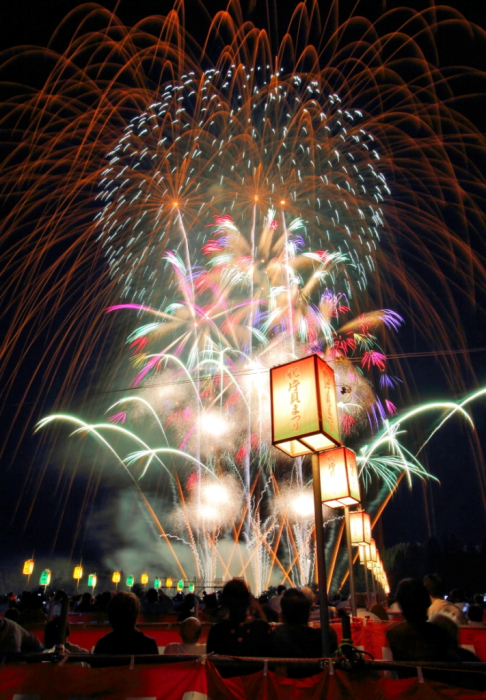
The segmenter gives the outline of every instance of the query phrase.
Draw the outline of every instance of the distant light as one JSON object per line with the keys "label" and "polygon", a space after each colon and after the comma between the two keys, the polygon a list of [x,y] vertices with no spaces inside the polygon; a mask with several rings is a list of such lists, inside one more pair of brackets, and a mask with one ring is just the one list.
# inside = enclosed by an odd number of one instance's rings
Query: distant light
{"label": "distant light", "polygon": [[314,515],[314,501],[313,497],[311,493],[300,493],[296,498],[292,500],[291,506],[294,513],[302,517],[310,517]]}
{"label": "distant light", "polygon": [[229,428],[228,422],[217,412],[212,413],[204,413],[200,420],[200,424],[201,430],[214,436],[220,436],[227,432]]}

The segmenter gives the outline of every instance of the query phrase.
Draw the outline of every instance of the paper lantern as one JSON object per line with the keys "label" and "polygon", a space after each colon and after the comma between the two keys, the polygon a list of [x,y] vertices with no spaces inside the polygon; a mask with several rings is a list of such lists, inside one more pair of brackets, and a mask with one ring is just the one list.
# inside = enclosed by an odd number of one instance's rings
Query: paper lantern
{"label": "paper lantern", "polygon": [[188,590],[190,593],[194,593],[195,589],[195,584],[193,583],[189,583],[188,586]]}
{"label": "paper lantern", "polygon": [[77,566],[74,568],[73,577],[73,578],[79,582],[79,581],[83,576],[83,567],[81,566]]}
{"label": "paper lantern", "polygon": [[149,578],[148,574],[146,573],[145,573],[141,575],[141,584],[145,585],[148,584]]}
{"label": "paper lantern", "polygon": [[116,584],[118,584],[121,580],[121,572],[119,571],[115,571],[112,576],[112,582]]}
{"label": "paper lantern", "polygon": [[51,571],[47,569],[42,571],[39,581],[39,584],[42,585],[46,586],[50,584],[51,578]]}
{"label": "paper lantern", "polygon": [[374,565],[377,561],[378,554],[377,553],[376,543],[374,539],[372,537],[370,544],[370,559]]}
{"label": "paper lantern", "polygon": [[154,588],[157,590],[161,588],[161,579],[157,577],[154,580]]}
{"label": "paper lantern", "polygon": [[359,554],[360,564],[364,565],[368,564],[366,563],[371,560],[370,547],[369,543],[364,545],[359,545]]}
{"label": "paper lantern", "polygon": [[319,454],[319,462],[321,485],[321,499],[324,504],[332,508],[354,505],[360,502],[360,492],[355,453],[345,447],[338,447]]}
{"label": "paper lantern", "polygon": [[334,372],[318,355],[312,355],[305,358],[273,368],[270,372],[271,392],[272,444],[293,458],[298,456],[329,449],[340,444],[339,423],[338,419]]}
{"label": "paper lantern", "polygon": [[182,579],[178,581],[177,586],[177,590],[178,592],[182,592],[184,588],[184,582]]}
{"label": "paper lantern", "polygon": [[134,584],[134,576],[128,576],[126,580],[126,584],[128,587],[132,587]]}
{"label": "paper lantern", "polygon": [[89,574],[88,579],[88,584],[87,582],[88,587],[90,587],[95,588],[97,584],[97,574]]}
{"label": "paper lantern", "polygon": [[350,512],[350,522],[351,542],[353,546],[370,544],[371,540],[371,523],[369,514],[362,510],[358,511]]}
{"label": "paper lantern", "polygon": [[171,588],[173,584],[173,581],[170,576],[166,580],[166,587],[170,589]]}
{"label": "paper lantern", "polygon": [[35,563],[33,559],[28,559],[30,560],[25,561],[23,567],[23,574],[29,576],[33,573],[34,567],[34,563]]}

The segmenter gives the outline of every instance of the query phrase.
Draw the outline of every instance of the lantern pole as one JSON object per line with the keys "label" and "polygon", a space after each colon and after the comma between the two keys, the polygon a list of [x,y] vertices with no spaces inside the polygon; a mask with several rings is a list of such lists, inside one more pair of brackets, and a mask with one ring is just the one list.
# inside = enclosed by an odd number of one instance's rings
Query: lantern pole
{"label": "lantern pole", "polygon": [[377,604],[377,596],[376,589],[375,578],[373,569],[371,569],[371,575],[373,591],[373,603]]}
{"label": "lantern pole", "polygon": [[370,597],[368,580],[367,571],[367,567],[366,562],[365,560],[364,567],[364,574],[366,590],[366,596],[367,606],[369,609],[370,605]]}
{"label": "lantern pole", "polygon": [[353,617],[356,617],[356,601],[355,586],[353,566],[353,559],[351,539],[350,518],[349,506],[345,505],[344,508],[347,551],[348,559],[351,602],[351,609]]}
{"label": "lantern pole", "polygon": [[318,583],[319,587],[321,639],[322,649],[322,654],[324,658],[329,658],[330,654],[329,635],[329,618],[327,594],[327,581],[324,542],[321,488],[320,473],[318,457],[318,453],[312,453],[311,457],[313,485],[315,520]]}

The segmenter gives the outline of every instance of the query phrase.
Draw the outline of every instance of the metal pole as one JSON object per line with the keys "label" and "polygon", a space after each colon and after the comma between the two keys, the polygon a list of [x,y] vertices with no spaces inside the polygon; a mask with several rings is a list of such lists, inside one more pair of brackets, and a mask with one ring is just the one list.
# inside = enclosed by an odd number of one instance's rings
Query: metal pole
{"label": "metal pole", "polygon": [[366,560],[364,563],[364,572],[366,591],[366,595],[367,607],[369,610],[370,604],[370,598],[368,580],[367,571]]}
{"label": "metal pole", "polygon": [[329,618],[327,594],[327,581],[325,557],[321,492],[320,473],[318,459],[318,454],[313,453],[311,457],[313,483],[315,522],[317,565],[320,606],[320,618],[321,632],[322,654],[324,658],[329,658],[330,654],[329,633]]}
{"label": "metal pole", "polygon": [[351,600],[351,607],[352,615],[356,618],[356,599],[353,566],[353,557],[351,541],[350,521],[349,506],[344,506],[345,518],[346,539],[348,559]]}
{"label": "metal pole", "polygon": [[373,603],[377,603],[376,589],[375,580],[373,569],[371,569],[371,574],[373,590]]}

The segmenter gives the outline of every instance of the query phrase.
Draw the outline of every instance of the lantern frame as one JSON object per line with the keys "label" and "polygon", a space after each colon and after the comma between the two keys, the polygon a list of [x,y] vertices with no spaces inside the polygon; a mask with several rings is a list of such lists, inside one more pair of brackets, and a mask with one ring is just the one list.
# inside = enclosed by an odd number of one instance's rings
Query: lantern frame
{"label": "lantern frame", "polygon": [[[317,355],[314,354],[270,369],[271,422],[272,426],[272,444],[289,456],[296,457],[326,450],[341,444],[340,439],[334,373],[330,366]],[[303,371],[310,373],[305,384],[306,389],[301,398],[298,392]],[[284,398],[289,398],[289,410],[285,417],[280,412]],[[299,428],[301,420],[309,429]],[[280,387],[280,383],[288,386],[287,391]]]}
{"label": "lantern frame", "polygon": [[375,541],[372,537],[370,544],[370,559],[373,563],[374,565],[378,560],[378,555]]}
{"label": "lantern frame", "polygon": [[353,546],[365,545],[369,545],[371,541],[371,520],[370,515],[363,510],[358,510],[356,511],[350,512],[350,520],[351,542]]}
{"label": "lantern frame", "polygon": [[[338,508],[346,506],[355,505],[361,501],[358,475],[355,452],[346,447],[342,446],[319,453],[319,466],[321,478],[321,502],[331,508]],[[335,490],[333,497],[329,497],[326,493],[326,481],[329,485],[330,480],[327,474],[336,468],[344,469],[344,473],[336,477],[332,477],[338,488],[338,494]],[[334,461],[337,459],[341,460],[339,464]]]}
{"label": "lantern frame", "polygon": [[92,587],[93,589],[96,587],[97,583],[97,574],[89,574],[88,577],[88,581],[87,583],[88,587]]}

